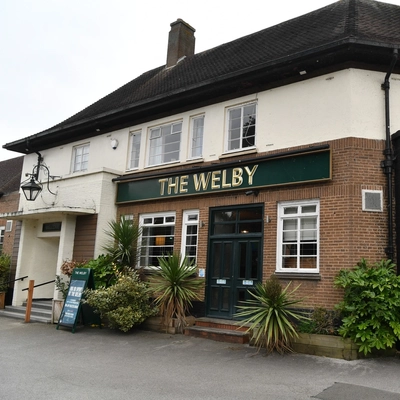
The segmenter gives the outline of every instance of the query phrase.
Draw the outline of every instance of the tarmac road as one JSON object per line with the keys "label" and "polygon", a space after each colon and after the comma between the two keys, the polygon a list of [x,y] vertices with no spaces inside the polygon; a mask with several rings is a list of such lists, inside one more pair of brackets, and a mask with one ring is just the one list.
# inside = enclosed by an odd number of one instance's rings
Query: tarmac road
{"label": "tarmac road", "polygon": [[311,399],[334,400],[400,400],[400,358],[391,358],[348,361],[295,354],[265,356],[249,346],[223,343],[197,338],[137,330],[127,334],[117,331],[87,327],[79,327],[74,334],[66,328],[37,323],[26,323],[6,317],[0,317],[0,399],[65,400],[141,399],[145,400],[228,399],[307,400]]}

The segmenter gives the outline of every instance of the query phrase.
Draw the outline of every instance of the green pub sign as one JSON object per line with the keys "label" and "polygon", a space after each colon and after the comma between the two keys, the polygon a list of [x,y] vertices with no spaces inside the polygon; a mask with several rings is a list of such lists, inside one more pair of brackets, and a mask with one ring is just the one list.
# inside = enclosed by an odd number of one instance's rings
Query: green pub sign
{"label": "green pub sign", "polygon": [[292,184],[304,182],[327,180],[331,179],[331,153],[329,148],[322,150],[256,160],[252,160],[239,162],[233,166],[225,166],[222,163],[220,168],[210,169],[203,169],[199,172],[162,174],[145,179],[141,178],[135,180],[118,182],[117,203],[121,203],[154,199],[158,199],[226,191],[260,188],[270,186]]}

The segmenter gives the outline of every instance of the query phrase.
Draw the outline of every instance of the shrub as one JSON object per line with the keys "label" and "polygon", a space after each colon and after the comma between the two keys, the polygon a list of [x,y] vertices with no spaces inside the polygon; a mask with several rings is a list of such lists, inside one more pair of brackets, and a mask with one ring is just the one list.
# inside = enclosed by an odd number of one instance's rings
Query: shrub
{"label": "shrub", "polygon": [[8,254],[2,253],[0,253],[0,292],[7,291],[10,271],[11,262],[11,258]]}
{"label": "shrub", "polygon": [[156,315],[157,310],[150,305],[148,294],[148,288],[146,284],[140,280],[136,272],[132,270],[128,270],[124,273],[119,273],[117,281],[115,284],[106,288],[102,287],[97,289],[89,289],[85,291],[85,298],[83,302],[88,304],[103,318],[107,319],[108,325],[111,329],[118,329],[124,332],[129,331],[132,327],[141,323],[150,316]]}
{"label": "shrub", "polygon": [[271,353],[275,350],[281,353],[292,351],[290,344],[291,339],[298,336],[294,323],[308,318],[301,312],[291,308],[303,300],[294,298],[293,295],[299,287],[298,286],[289,292],[290,282],[284,289],[274,275],[263,284],[259,282],[255,287],[255,292],[248,291],[253,298],[243,301],[238,307],[240,311],[234,315],[238,318],[244,319],[239,323],[242,326],[250,324],[248,331],[253,330],[255,333],[254,340],[256,346],[266,348],[267,353]]}
{"label": "shrub", "polygon": [[322,307],[318,307],[314,309],[307,315],[309,319],[305,321],[300,322],[297,328],[299,332],[306,333],[316,334],[333,335],[338,335],[338,330],[340,323],[340,313],[337,311],[328,310]]}
{"label": "shrub", "polygon": [[118,274],[118,268],[112,259],[111,255],[101,255],[94,259],[90,260],[82,267],[91,269],[93,273],[95,288],[108,287],[116,283]]}
{"label": "shrub", "polygon": [[351,338],[359,347],[359,351],[366,354],[375,349],[384,349],[393,347],[396,341],[400,339],[400,277],[396,275],[393,263],[389,260],[383,260],[373,266],[368,265],[367,261],[363,259],[351,270],[341,270],[335,279],[335,285],[344,289],[344,300],[336,306],[342,313],[342,324],[338,331],[341,336]]}

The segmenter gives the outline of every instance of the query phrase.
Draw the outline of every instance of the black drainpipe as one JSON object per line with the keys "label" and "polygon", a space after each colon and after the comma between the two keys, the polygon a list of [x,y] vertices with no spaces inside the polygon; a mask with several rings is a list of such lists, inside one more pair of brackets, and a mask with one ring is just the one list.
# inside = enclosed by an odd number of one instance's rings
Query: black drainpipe
{"label": "black drainpipe", "polygon": [[[390,118],[389,97],[390,83],[389,81],[390,77],[398,58],[398,49],[394,49],[391,64],[385,78],[384,82],[381,87],[385,92],[385,113],[386,135],[386,143],[384,152],[385,158],[381,163],[381,165],[387,178],[387,195],[388,239],[388,245],[385,251],[388,259],[393,260],[394,255],[393,238],[393,160],[394,160],[390,134]],[[398,275],[399,273],[399,263],[397,263],[398,267]]]}

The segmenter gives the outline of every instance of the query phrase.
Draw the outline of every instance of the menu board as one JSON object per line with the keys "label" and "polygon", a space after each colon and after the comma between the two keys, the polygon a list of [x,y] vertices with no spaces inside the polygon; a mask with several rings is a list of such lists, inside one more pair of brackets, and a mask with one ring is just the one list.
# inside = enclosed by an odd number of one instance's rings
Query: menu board
{"label": "menu board", "polygon": [[72,328],[72,332],[74,332],[81,309],[81,302],[84,291],[87,287],[94,288],[93,276],[92,269],[78,268],[73,271],[71,278],[67,296],[64,302],[64,304],[57,326],[57,330],[60,325],[70,327]]}

